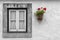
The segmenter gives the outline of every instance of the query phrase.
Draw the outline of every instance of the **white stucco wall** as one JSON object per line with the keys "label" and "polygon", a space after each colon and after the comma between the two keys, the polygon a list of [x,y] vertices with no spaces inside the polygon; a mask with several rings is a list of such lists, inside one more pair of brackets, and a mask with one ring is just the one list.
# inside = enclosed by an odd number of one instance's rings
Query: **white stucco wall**
{"label": "white stucco wall", "polygon": [[[3,11],[2,7],[3,8],[2,4],[3,6],[3,2],[0,2],[0,40],[60,40],[60,1],[55,2],[57,1],[44,1],[46,2],[40,1],[34,1],[30,3],[32,3],[32,38],[2,38],[2,34],[3,36],[2,31],[2,26],[3,28],[2,23],[2,18],[3,20],[2,16],[3,18],[2,14],[3,15],[2,11]],[[34,14],[34,13],[38,7],[46,7],[47,9],[46,13],[44,14],[44,18],[42,22],[38,22]]]}

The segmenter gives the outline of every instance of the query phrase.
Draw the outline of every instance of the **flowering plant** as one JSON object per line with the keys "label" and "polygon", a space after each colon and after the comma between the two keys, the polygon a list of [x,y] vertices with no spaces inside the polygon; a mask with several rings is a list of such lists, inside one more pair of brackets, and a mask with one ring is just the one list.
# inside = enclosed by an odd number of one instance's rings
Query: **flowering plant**
{"label": "flowering plant", "polygon": [[45,13],[46,9],[47,8],[40,7],[42,8],[38,8],[36,12],[36,16],[39,16]]}

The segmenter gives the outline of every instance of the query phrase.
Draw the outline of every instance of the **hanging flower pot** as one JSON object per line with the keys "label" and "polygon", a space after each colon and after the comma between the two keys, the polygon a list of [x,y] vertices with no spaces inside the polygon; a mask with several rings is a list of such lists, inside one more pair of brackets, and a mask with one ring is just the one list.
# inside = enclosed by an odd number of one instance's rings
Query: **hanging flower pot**
{"label": "hanging flower pot", "polygon": [[42,20],[43,18],[43,14],[39,15],[41,16],[37,16],[38,21],[39,20]]}
{"label": "hanging flower pot", "polygon": [[42,8],[38,8],[35,14],[36,15],[38,20],[42,20],[43,18],[43,16],[46,10],[46,8],[40,7]]}

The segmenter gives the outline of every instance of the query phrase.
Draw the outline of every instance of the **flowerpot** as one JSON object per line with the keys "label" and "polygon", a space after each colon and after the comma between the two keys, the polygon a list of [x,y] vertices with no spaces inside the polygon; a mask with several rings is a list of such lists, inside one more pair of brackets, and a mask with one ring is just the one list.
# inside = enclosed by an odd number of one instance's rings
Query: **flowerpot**
{"label": "flowerpot", "polygon": [[42,20],[43,18],[43,14],[39,15],[41,16],[37,16],[38,21],[39,20]]}

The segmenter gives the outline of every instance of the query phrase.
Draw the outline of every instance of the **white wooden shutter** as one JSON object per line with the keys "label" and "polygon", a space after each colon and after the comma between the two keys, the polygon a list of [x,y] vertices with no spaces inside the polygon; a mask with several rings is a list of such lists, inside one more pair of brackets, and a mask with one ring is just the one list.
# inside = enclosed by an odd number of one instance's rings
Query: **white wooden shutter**
{"label": "white wooden shutter", "polygon": [[22,31],[26,31],[26,10],[19,10],[19,32],[21,30]]}
{"label": "white wooden shutter", "polygon": [[9,10],[9,31],[26,31],[26,10]]}
{"label": "white wooden shutter", "polygon": [[16,11],[14,10],[9,10],[9,31],[13,31],[11,30],[16,31]]}

